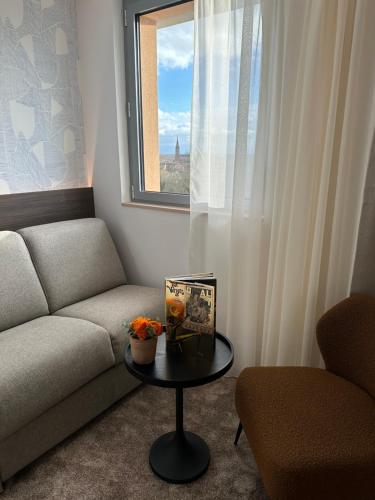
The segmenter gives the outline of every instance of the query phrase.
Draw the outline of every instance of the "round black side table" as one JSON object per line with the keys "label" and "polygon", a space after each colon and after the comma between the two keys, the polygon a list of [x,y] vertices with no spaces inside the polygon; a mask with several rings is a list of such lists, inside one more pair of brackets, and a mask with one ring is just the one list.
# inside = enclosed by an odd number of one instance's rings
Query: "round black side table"
{"label": "round black side table", "polygon": [[183,388],[199,386],[213,381],[221,377],[229,370],[233,363],[233,347],[228,338],[217,332],[215,338],[215,352],[213,358],[209,360],[204,358],[181,358],[166,353],[165,333],[158,340],[158,345],[155,362],[149,365],[139,365],[133,362],[131,354],[130,345],[125,349],[125,365],[130,373],[142,381],[149,384],[163,387],[176,388],[176,430],[161,436],[153,444],[150,451],[149,459],[150,465],[155,474],[165,481],[172,483],[184,483],[192,481],[199,477],[207,470],[210,459],[209,449],[205,441],[198,435],[184,430],[183,423]]}

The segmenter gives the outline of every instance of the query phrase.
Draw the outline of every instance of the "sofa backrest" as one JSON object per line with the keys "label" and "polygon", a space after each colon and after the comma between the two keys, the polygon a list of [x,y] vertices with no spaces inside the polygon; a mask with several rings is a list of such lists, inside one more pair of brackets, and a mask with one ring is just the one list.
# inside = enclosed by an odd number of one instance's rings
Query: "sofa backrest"
{"label": "sofa backrest", "polygon": [[19,231],[24,239],[29,250],[45,292],[51,313],[71,304],[88,298],[115,287],[126,283],[125,274],[119,257],[113,242],[105,224],[102,220],[93,218],[66,221],[26,228]]}
{"label": "sofa backrest", "polygon": [[0,231],[0,332],[49,313],[47,302],[40,282],[25,243],[20,235],[16,233],[7,231]]}
{"label": "sofa backrest", "polygon": [[346,379],[362,388],[375,398],[375,298],[365,294],[355,294],[339,303],[323,315],[317,326],[317,337],[320,349],[326,365],[327,370]]}

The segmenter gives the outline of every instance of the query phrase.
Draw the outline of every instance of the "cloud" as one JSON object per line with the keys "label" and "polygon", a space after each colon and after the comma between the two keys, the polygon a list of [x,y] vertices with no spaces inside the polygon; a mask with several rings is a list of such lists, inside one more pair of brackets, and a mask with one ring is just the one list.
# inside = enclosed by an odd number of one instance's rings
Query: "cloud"
{"label": "cloud", "polygon": [[163,136],[167,136],[173,135],[175,136],[190,135],[191,121],[191,112],[166,112],[159,109],[159,134]]}
{"label": "cloud", "polygon": [[[159,68],[171,69],[185,69],[193,63],[194,53],[194,20],[157,29],[158,65]],[[223,57],[228,58],[229,56],[240,60],[241,53],[242,33],[241,29],[236,29],[237,24],[241,26],[243,18],[243,9],[236,9],[235,14],[230,10],[215,15],[213,19],[213,25],[198,24],[198,28],[197,35],[203,48],[205,39],[210,29],[213,33],[215,43],[210,47],[211,55],[219,58],[219,64]],[[259,4],[255,4],[253,14],[252,49],[253,55],[257,45],[259,52],[261,52],[262,42],[262,21]],[[208,53],[201,52],[206,58]]]}
{"label": "cloud", "polygon": [[161,28],[157,31],[158,53],[158,66],[162,68],[171,69],[185,69],[192,64],[193,60],[194,32],[194,25],[192,20],[178,25],[173,25],[165,28]]}

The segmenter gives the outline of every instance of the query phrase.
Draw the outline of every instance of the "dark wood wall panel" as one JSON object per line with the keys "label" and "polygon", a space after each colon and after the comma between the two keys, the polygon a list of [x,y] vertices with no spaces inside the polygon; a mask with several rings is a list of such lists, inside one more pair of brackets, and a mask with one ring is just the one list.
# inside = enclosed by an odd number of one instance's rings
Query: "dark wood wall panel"
{"label": "dark wood wall panel", "polygon": [[93,190],[92,188],[77,188],[75,189],[70,189],[14,194],[0,196],[0,230],[16,230],[25,227],[42,224],[67,220],[91,217],[95,217]]}

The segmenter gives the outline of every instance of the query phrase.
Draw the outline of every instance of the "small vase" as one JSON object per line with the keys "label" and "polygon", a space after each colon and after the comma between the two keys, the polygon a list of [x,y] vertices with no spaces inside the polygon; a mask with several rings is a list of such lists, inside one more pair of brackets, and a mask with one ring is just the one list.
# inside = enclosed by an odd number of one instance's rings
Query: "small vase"
{"label": "small vase", "polygon": [[154,361],[156,353],[157,341],[158,338],[155,336],[151,338],[146,340],[141,340],[131,337],[130,338],[131,351],[134,362],[141,365],[150,364]]}

